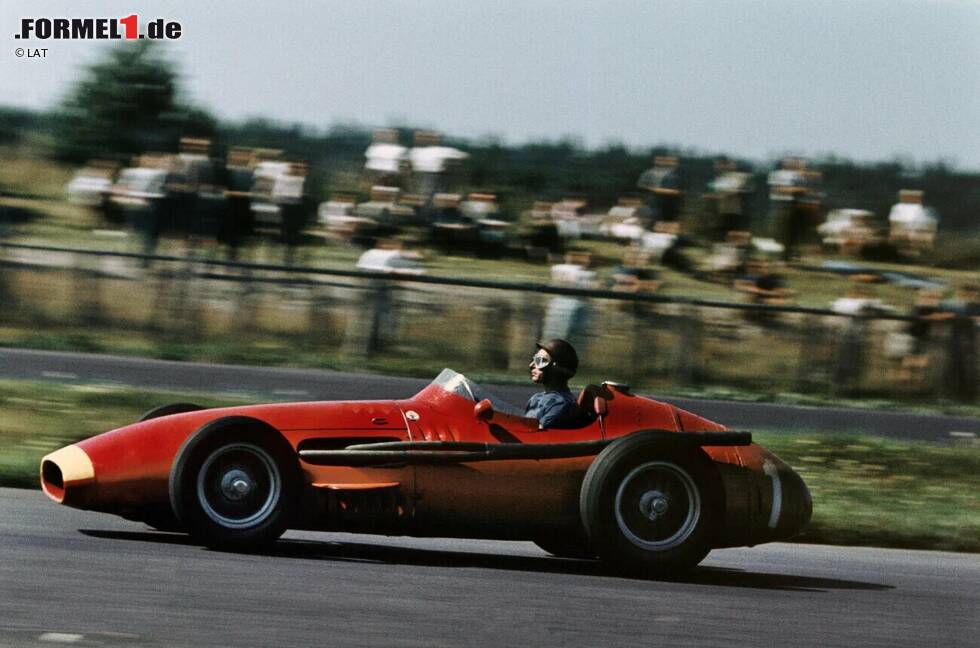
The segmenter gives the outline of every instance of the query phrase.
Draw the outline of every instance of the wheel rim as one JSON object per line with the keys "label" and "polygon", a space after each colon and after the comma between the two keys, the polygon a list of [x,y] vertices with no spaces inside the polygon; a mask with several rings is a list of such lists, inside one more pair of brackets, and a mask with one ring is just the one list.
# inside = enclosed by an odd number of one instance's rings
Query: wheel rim
{"label": "wheel rim", "polygon": [[234,444],[221,447],[210,454],[199,471],[196,490],[198,500],[204,513],[214,522],[224,527],[238,529],[252,527],[263,522],[273,513],[280,498],[282,489],[282,479],[276,463],[266,450],[251,444]]}
{"label": "wheel rim", "polygon": [[643,464],[630,471],[622,481],[617,490],[614,503],[616,522],[623,535],[633,544],[645,550],[664,551],[678,546],[692,534],[700,518],[701,508],[700,495],[692,478],[685,470],[673,463],[657,461]]}

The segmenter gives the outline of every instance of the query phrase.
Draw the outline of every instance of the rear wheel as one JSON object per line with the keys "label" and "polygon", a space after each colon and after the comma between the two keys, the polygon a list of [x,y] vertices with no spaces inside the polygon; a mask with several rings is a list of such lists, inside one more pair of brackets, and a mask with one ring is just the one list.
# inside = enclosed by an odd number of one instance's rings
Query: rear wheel
{"label": "rear wheel", "polygon": [[536,545],[545,551],[557,557],[579,559],[596,559],[596,553],[588,546],[588,539],[582,530],[571,530],[565,533],[551,532],[537,536],[533,540]]}
{"label": "rear wheel", "polygon": [[700,449],[654,439],[638,432],[613,443],[596,458],[583,481],[580,499],[582,518],[592,546],[604,561],[623,572],[633,574],[669,575],[687,570],[697,565],[709,553],[712,526],[719,512],[718,491],[710,461]]}
{"label": "rear wheel", "polygon": [[171,504],[181,523],[196,538],[211,547],[244,550],[261,547],[275,541],[285,530],[293,517],[300,480],[298,462],[292,448],[279,432],[259,421],[242,417],[215,420],[203,427],[185,442],[171,470],[170,483]]}

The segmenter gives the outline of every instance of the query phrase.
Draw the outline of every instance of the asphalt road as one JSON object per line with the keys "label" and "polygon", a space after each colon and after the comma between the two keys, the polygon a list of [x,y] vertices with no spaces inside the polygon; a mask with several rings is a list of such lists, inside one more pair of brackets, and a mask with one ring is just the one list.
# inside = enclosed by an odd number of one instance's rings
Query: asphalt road
{"label": "asphalt road", "polygon": [[[378,399],[404,398],[418,392],[429,380],[337,372],[162,361],[104,355],[11,349],[0,349],[0,378],[40,380],[117,383],[137,387],[173,389],[182,391],[257,395],[274,401]],[[980,437],[980,418],[944,416],[825,407],[818,408],[696,399],[664,398],[682,407],[735,429],[767,429],[865,433],[934,442]],[[491,386],[492,391],[508,402],[523,404],[535,389],[529,384]]]}
{"label": "asphalt road", "polygon": [[183,535],[161,533],[110,516],[73,510],[49,502],[39,491],[0,489],[0,647],[70,644],[84,646],[401,646],[764,646],[825,647],[975,646],[980,630],[980,558],[974,555],[781,544],[716,551],[688,578],[674,582],[637,580],[605,575],[594,563],[552,558],[530,543],[405,539],[370,536],[289,533],[268,555],[242,555],[213,552],[188,543]]}

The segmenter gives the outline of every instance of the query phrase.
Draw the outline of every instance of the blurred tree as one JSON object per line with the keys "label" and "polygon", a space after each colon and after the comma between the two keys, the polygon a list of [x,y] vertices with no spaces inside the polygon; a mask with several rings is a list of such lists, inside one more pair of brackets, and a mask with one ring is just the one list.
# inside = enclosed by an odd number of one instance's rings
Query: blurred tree
{"label": "blurred tree", "polygon": [[22,137],[25,132],[33,127],[38,120],[38,116],[30,110],[20,108],[6,107],[0,107],[0,145],[9,145],[16,144]]}
{"label": "blurred tree", "polygon": [[149,41],[122,43],[110,50],[104,58],[91,65],[63,102],[58,112],[60,117],[55,152],[60,159],[79,162],[94,157],[114,157],[124,160],[133,155],[149,151],[175,151],[181,135],[210,136],[216,128],[216,121],[203,110],[189,107],[179,102],[178,74],[174,64],[163,56],[159,46]]}

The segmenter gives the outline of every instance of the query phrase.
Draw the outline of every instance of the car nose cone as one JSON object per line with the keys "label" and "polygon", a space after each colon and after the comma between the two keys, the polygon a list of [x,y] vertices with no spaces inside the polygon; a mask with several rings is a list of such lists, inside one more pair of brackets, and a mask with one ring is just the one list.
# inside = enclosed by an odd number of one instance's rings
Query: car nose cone
{"label": "car nose cone", "polygon": [[41,480],[42,490],[53,500],[59,503],[64,503],[69,496],[70,491],[76,487],[94,481],[95,477],[94,467],[90,458],[79,446],[73,444],[49,454],[42,459],[41,468]]}

